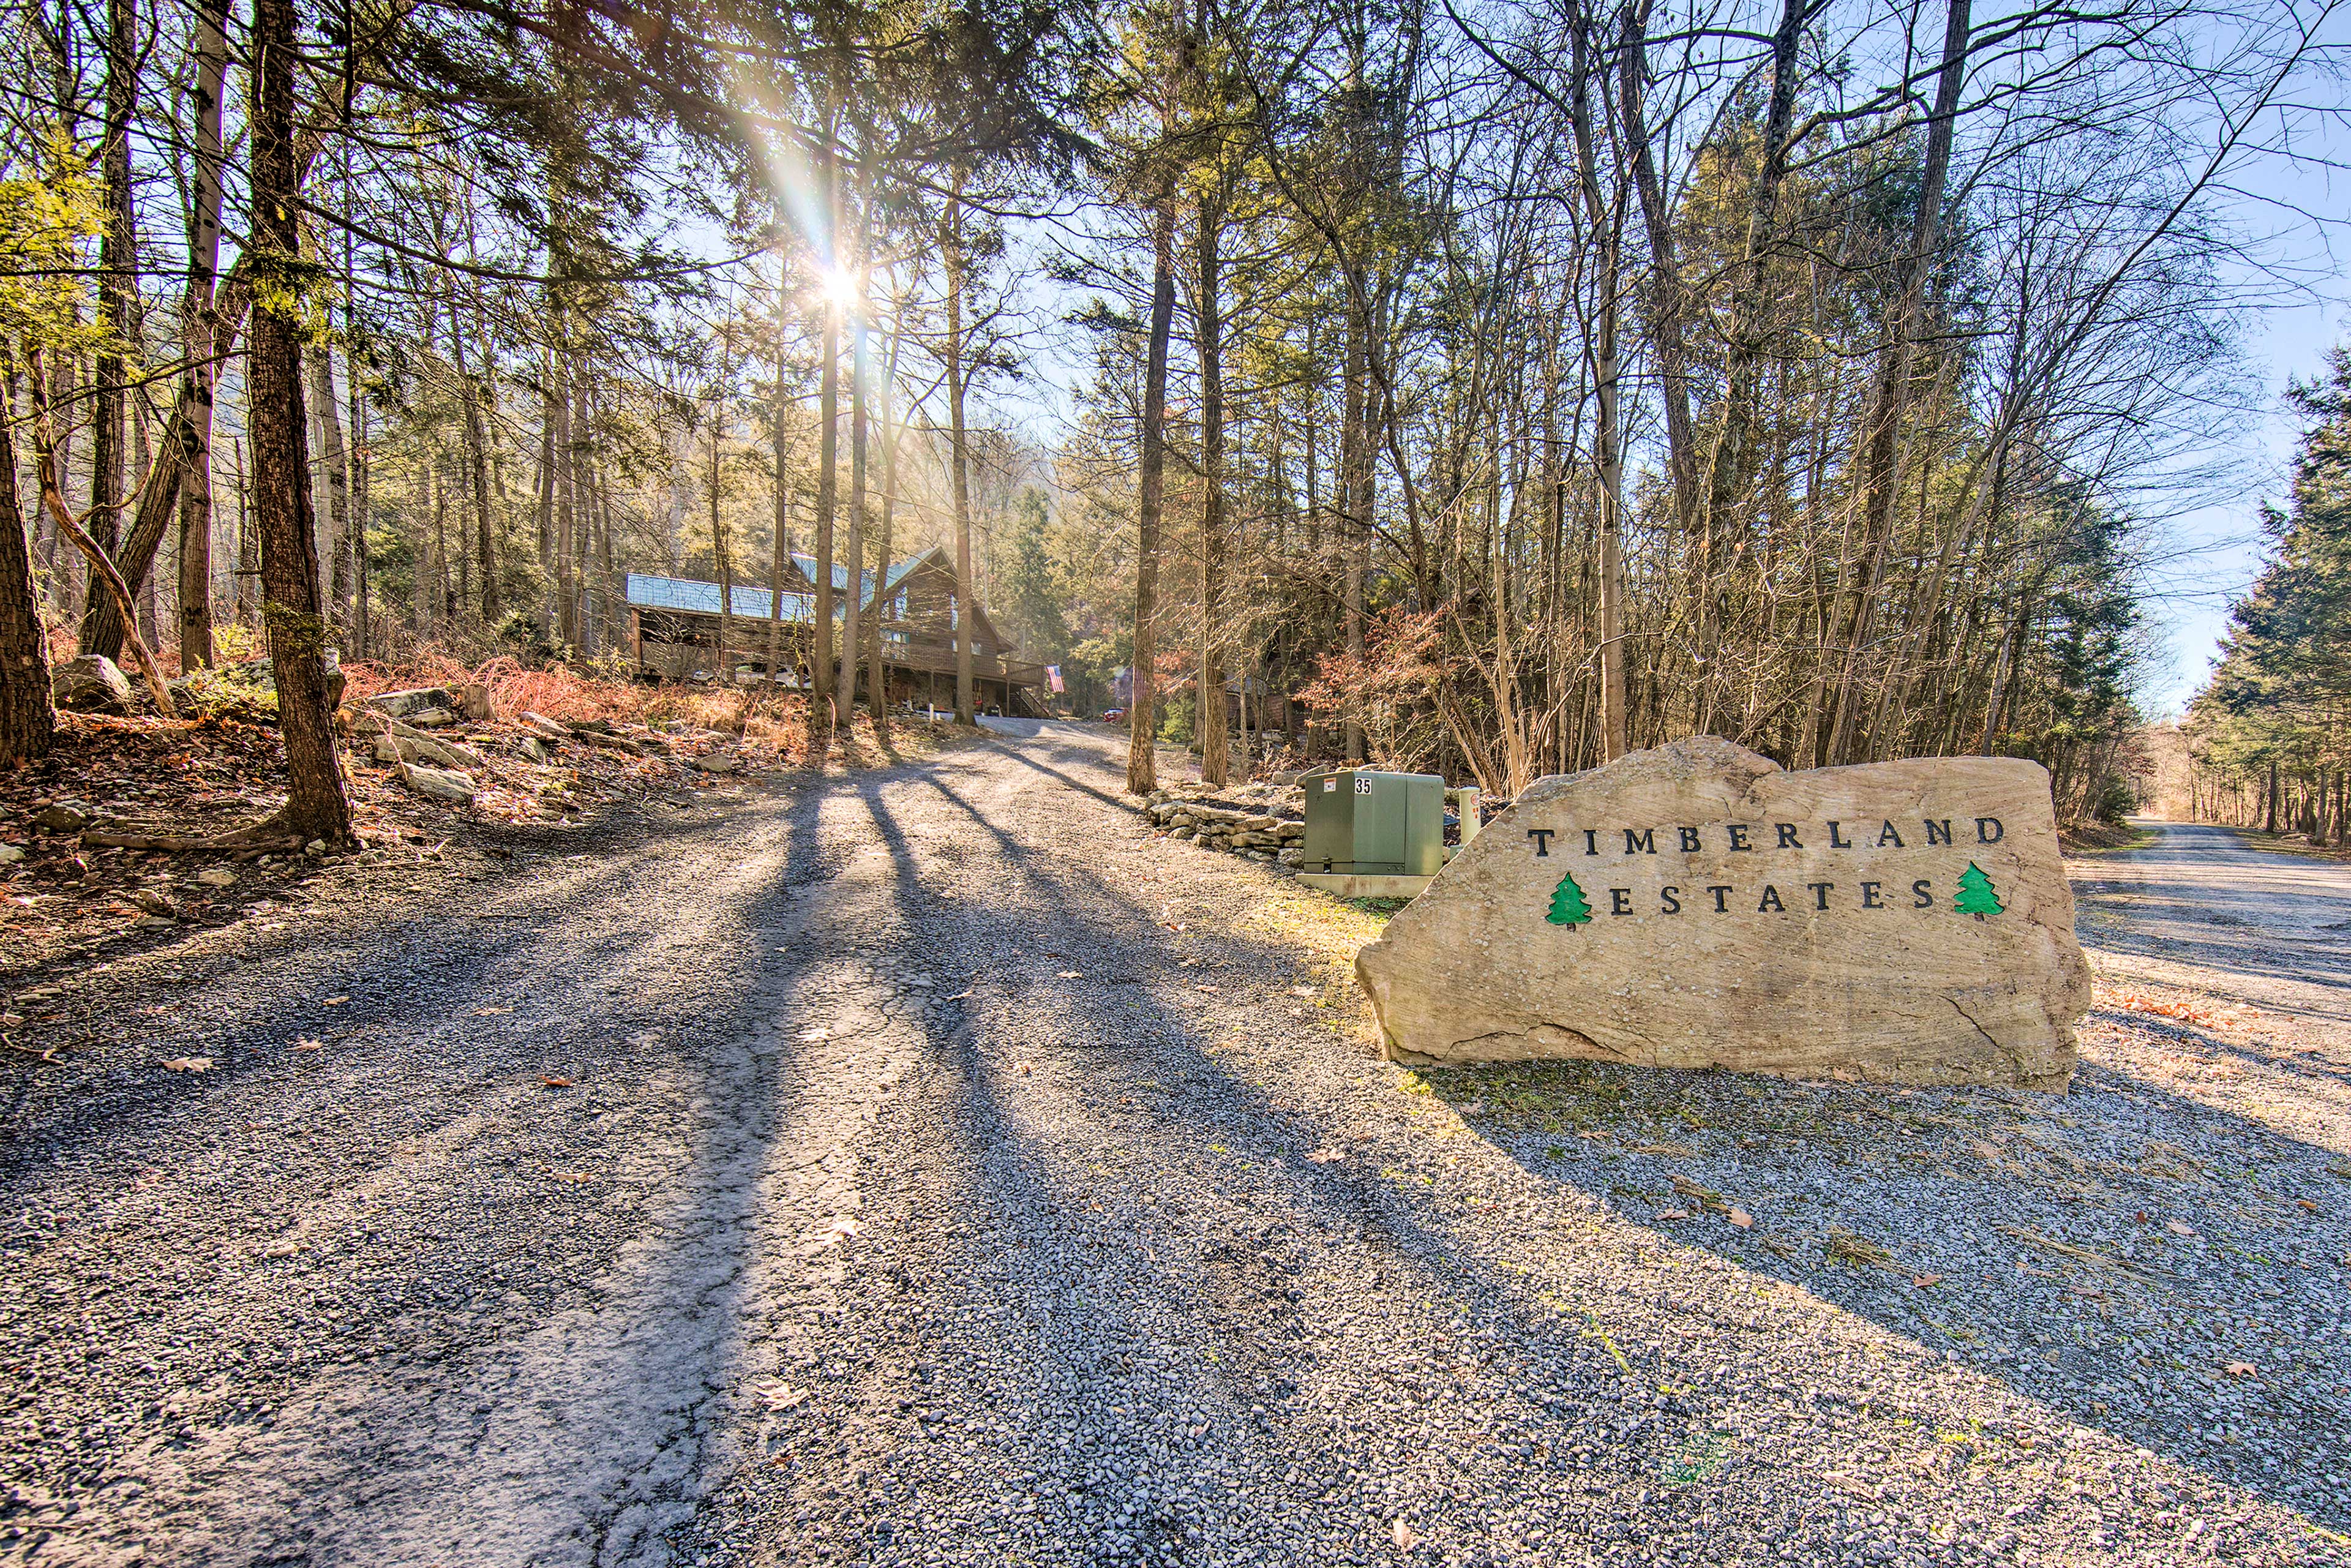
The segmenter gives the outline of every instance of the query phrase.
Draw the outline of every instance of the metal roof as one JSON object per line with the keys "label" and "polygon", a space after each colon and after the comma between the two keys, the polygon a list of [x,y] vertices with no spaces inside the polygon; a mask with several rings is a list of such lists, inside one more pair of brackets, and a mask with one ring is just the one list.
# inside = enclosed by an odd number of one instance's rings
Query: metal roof
{"label": "metal roof", "polygon": [[[716,583],[631,572],[626,579],[625,601],[632,606],[712,615],[720,613],[721,586]],[[737,618],[764,621],[771,619],[772,596],[769,588],[737,583],[734,588],[732,614]],[[811,595],[808,590],[785,590],[782,595],[783,621],[806,622],[812,619]]]}
{"label": "metal roof", "polygon": [[[944,553],[935,547],[890,565],[883,575],[882,591],[885,596],[899,587],[913,570],[932,555]],[[795,551],[790,558],[804,580],[813,584],[817,564],[812,556]],[[849,575],[845,563],[836,561],[831,569],[835,591],[845,595],[848,591]],[[860,573],[859,587],[861,606],[871,601],[873,591],[873,575],[870,570]]]}
{"label": "metal roof", "polygon": [[[626,579],[625,601],[632,606],[712,615],[719,613],[720,585],[713,582],[631,572]],[[767,587],[740,582],[735,586],[734,615],[741,619],[769,620],[770,591]],[[887,598],[929,557],[944,553],[936,546],[891,565],[883,575],[881,593]],[[786,589],[782,620],[807,623],[813,620],[812,589]],[[813,583],[817,564],[811,555],[795,552],[790,557],[803,581]],[[846,597],[850,577],[844,563],[835,562],[832,570],[835,591]],[[860,573],[860,607],[872,602],[873,573]]]}

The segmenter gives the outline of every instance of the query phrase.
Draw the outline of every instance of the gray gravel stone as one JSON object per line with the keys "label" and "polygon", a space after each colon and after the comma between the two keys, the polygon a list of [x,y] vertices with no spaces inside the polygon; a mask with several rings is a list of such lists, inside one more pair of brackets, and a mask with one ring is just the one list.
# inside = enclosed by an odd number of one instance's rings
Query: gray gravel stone
{"label": "gray gravel stone", "polygon": [[0,1552],[87,1563],[2146,1563],[2339,1562],[2347,1526],[2341,1092],[2351,1076],[2338,1009],[2273,1053],[2266,1013],[2235,1032],[2112,1005],[2094,1016],[2075,1093],[1921,1092],[1565,1066],[1410,1076],[1373,1060],[1335,981],[1353,914],[1248,862],[1173,851],[1115,803],[1123,750],[1079,727],[1005,723],[1011,738],[889,772],[824,778],[678,820],[604,829],[593,860],[528,856],[497,877],[454,848],[445,891],[360,865],[281,928],[198,933],[170,954],[68,980],[41,1009],[159,1020],[28,1073],[0,1115],[0,1333],[13,1362]]}

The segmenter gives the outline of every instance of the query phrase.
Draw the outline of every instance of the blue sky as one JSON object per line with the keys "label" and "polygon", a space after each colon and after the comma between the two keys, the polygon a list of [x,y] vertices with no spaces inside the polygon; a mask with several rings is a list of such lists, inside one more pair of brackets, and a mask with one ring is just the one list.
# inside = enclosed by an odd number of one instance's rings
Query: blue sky
{"label": "blue sky", "polygon": [[2251,235],[2268,237],[2283,276],[2246,277],[2244,315],[2236,324],[2260,416],[2239,429],[2215,431],[2212,465],[2231,467],[2242,477],[2224,498],[2173,519],[2168,528],[2176,553],[2150,576],[2148,614],[2165,646],[2144,695],[2151,716],[2175,716],[2203,685],[2226,624],[2229,604],[2250,582],[2262,560],[2257,517],[2263,501],[2283,503],[2297,428],[2283,398],[2291,379],[2312,380],[2324,371],[2329,350],[2351,333],[2351,294],[2340,258],[2351,212],[2351,138],[2330,115],[2317,115],[2300,126],[2294,160],[2270,159],[2247,168],[2236,193],[2237,220]]}

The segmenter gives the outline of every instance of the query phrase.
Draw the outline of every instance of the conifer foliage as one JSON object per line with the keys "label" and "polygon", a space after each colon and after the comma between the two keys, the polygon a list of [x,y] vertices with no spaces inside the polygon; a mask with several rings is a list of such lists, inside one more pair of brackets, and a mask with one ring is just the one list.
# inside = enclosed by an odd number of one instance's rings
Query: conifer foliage
{"label": "conifer foliage", "polygon": [[2346,800],[2346,774],[2351,774],[2351,350],[2337,348],[2325,379],[2293,389],[2292,401],[2304,419],[2287,509],[2264,512],[2270,557],[2245,596],[2234,605],[2221,659],[2191,711],[2188,735],[2196,758],[2217,778],[2203,794],[2214,813],[2250,826],[2303,832],[2320,844],[2351,842],[2351,800]]}

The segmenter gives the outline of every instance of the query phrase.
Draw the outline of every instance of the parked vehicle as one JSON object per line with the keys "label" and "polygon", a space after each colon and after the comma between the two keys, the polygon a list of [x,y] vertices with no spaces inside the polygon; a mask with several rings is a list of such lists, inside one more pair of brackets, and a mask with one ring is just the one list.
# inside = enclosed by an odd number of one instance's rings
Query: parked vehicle
{"label": "parked vehicle", "polygon": [[1114,707],[1103,711],[1101,716],[1103,723],[1114,723],[1123,721],[1126,716],[1126,709]]}

